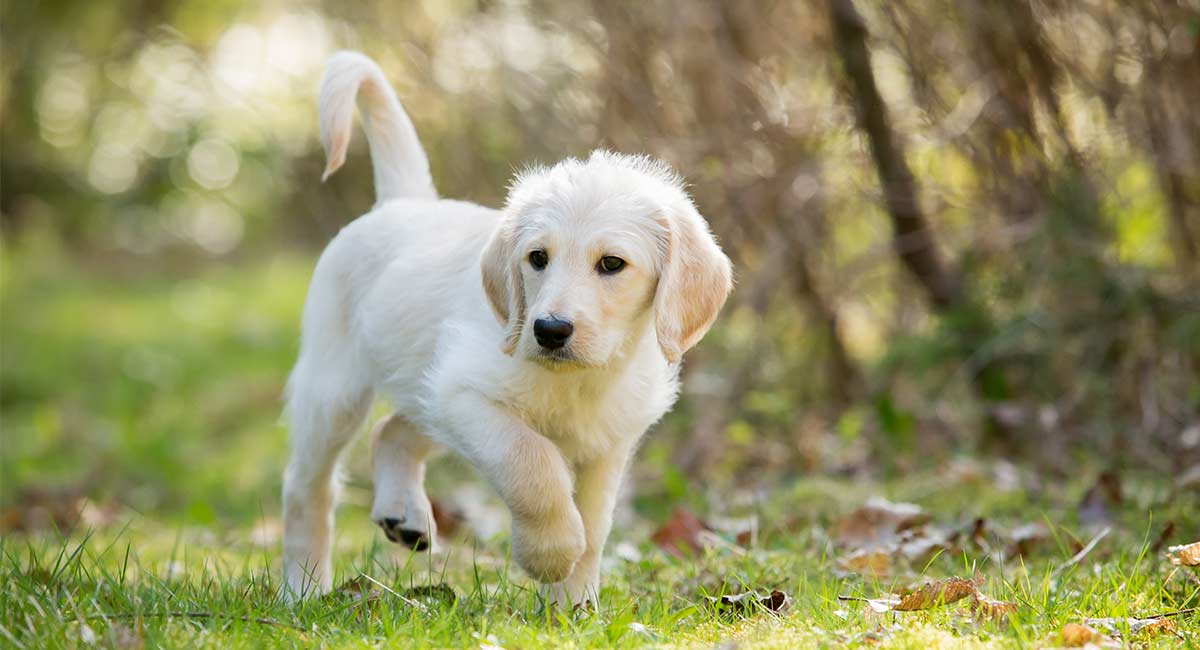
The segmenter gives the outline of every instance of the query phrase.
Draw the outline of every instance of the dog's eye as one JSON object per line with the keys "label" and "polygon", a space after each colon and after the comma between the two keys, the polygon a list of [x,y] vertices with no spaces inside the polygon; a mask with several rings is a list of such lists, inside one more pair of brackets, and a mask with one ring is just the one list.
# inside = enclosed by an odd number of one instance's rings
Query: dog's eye
{"label": "dog's eye", "polygon": [[599,262],[597,268],[600,273],[605,274],[614,274],[622,270],[626,265],[625,260],[614,256],[604,256]]}
{"label": "dog's eye", "polygon": [[532,267],[537,270],[542,270],[547,266],[549,261],[547,253],[543,250],[538,249],[533,251],[529,254],[529,261]]}

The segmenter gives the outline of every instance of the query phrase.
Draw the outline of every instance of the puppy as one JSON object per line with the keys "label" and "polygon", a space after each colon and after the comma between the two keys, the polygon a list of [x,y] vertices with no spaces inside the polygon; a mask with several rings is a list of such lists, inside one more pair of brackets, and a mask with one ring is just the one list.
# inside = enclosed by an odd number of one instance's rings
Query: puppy
{"label": "puppy", "polygon": [[360,53],[342,52],[331,57],[320,90],[319,109],[327,178],[344,163],[357,99],[373,162],[377,202],[373,209],[341,230],[318,260],[304,310],[301,350],[287,388],[292,450],[284,482],[284,574],[289,598],[328,592],[332,581],[331,550],[339,454],[361,425],[375,397],[387,398],[395,412],[375,428],[373,518],[390,539],[419,550],[431,546],[437,533],[423,484],[426,459],[439,448],[450,448],[470,461],[510,507],[513,522],[512,551],[518,565],[543,584],[547,598],[565,606],[597,601],[600,562],[623,472],[642,434],[670,408],[677,396],[680,357],[705,335],[731,290],[731,266],[672,170],[655,160],[604,151],[523,172],[515,179],[503,211],[438,197],[415,129],[377,65]]}

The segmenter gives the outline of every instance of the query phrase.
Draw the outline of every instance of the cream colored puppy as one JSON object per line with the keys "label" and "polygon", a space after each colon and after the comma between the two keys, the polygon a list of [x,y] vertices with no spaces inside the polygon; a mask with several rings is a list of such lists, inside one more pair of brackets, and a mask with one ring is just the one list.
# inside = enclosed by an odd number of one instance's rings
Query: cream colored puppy
{"label": "cream colored puppy", "polygon": [[372,156],[378,201],[373,210],[345,227],[328,246],[316,266],[304,311],[301,352],[290,379],[287,410],[292,430],[292,453],[284,485],[284,574],[292,598],[329,591],[332,580],[331,553],[338,455],[361,425],[375,396],[388,399],[396,412],[376,427],[374,519],[391,539],[421,550],[431,545],[436,533],[423,483],[426,457],[445,446],[471,461],[513,513],[513,557],[560,605],[596,601],[601,557],[622,475],[641,436],[676,400],[680,358],[709,328],[731,289],[731,267],[673,172],[651,159],[597,151],[587,158],[526,171],[515,180],[503,211],[436,197],[426,157],[412,125],[377,65],[361,54],[342,52],[330,59],[320,92],[320,122],[330,175],[344,163],[357,98]]}

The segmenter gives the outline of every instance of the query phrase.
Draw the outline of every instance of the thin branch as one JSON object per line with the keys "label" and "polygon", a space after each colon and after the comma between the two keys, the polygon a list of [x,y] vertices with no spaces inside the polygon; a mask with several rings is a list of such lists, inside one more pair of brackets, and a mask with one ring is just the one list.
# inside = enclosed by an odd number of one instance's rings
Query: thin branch
{"label": "thin branch", "polygon": [[1078,552],[1065,563],[1054,570],[1051,575],[1051,578],[1056,577],[1067,569],[1077,564],[1085,558],[1097,545],[1101,541],[1111,533],[1111,527],[1106,527]]}

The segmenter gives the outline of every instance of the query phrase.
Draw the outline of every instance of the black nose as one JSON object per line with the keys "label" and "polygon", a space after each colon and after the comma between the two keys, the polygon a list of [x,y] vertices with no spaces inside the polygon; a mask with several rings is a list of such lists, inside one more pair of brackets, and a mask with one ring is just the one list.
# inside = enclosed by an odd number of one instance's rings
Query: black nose
{"label": "black nose", "polygon": [[571,322],[555,318],[544,319],[540,318],[534,321],[534,330],[535,338],[542,347],[549,349],[557,349],[563,347],[573,332],[573,326]]}

